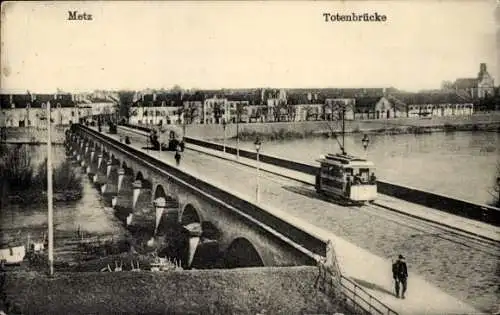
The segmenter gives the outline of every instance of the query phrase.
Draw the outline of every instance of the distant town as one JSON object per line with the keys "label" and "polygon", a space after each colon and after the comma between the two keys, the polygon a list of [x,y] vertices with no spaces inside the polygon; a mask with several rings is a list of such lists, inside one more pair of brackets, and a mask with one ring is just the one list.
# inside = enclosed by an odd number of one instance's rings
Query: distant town
{"label": "distant town", "polygon": [[486,63],[480,63],[478,74],[474,77],[457,79],[453,82],[443,82],[440,89],[415,92],[405,92],[393,87],[361,88],[276,89],[272,88],[204,90],[186,90],[176,86],[171,89],[132,91],[104,91],[100,90],[89,93],[69,93],[59,90],[53,94],[38,94],[27,91],[22,94],[1,94],[1,108],[0,127],[41,127],[47,124],[46,107],[50,101],[52,111],[51,121],[57,125],[67,125],[84,120],[99,119],[105,117],[123,120],[131,124],[159,125],[180,124],[217,124],[267,122],[287,122],[327,120],[338,120],[342,109],[347,120],[406,118],[426,118],[434,116],[451,116],[470,115],[477,111],[500,110],[500,96],[499,87],[494,85],[494,80],[488,72]]}

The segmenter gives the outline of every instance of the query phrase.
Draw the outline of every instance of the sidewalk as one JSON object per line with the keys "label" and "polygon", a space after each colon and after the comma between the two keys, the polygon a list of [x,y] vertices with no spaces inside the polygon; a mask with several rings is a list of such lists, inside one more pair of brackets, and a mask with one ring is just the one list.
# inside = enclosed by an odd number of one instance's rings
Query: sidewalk
{"label": "sidewalk", "polygon": [[[500,228],[478,221],[469,219],[416,204],[412,203],[386,195],[379,194],[376,202],[377,204],[395,209],[400,212],[423,218],[434,223],[451,227],[495,241],[500,242]],[[305,184],[314,185],[315,178],[311,175],[300,172],[279,167],[274,165],[264,163],[260,163],[260,169],[265,170],[271,173],[297,180]],[[195,151],[214,156],[251,167],[256,168],[257,161],[239,156],[238,160],[235,155],[218,151],[195,145],[189,144],[187,148]]]}
{"label": "sidewalk", "polygon": [[[408,283],[408,292],[405,300],[395,298],[393,294],[393,284],[391,276],[391,261],[377,256],[339,237],[328,231],[289,214],[282,210],[286,210],[287,205],[280,202],[278,195],[275,200],[267,198],[260,201],[259,206],[267,211],[323,240],[332,240],[342,272],[346,276],[354,280],[368,292],[400,314],[479,314],[477,310],[442,291],[414,273],[410,272]],[[253,190],[248,188],[248,182],[237,182],[234,177],[237,168],[229,166],[226,162],[216,160],[208,164],[198,154],[185,154],[180,169],[214,185],[226,190],[239,197],[253,203]],[[132,146],[145,152],[169,165],[175,165],[172,152],[148,151],[144,149],[145,143],[133,143]],[[290,171],[261,163],[261,167],[269,168],[276,172],[294,176]],[[222,152],[214,152],[219,156],[234,160],[235,158]],[[240,157],[240,162],[245,161],[254,168],[256,162]],[[299,195],[290,193],[290,196],[295,196],[301,200],[308,199]],[[274,189],[272,183],[266,184],[270,189]],[[118,139],[119,135],[106,135]],[[310,181],[314,180],[310,175],[301,174],[309,177]],[[190,149],[195,149],[193,145],[188,145]]]}

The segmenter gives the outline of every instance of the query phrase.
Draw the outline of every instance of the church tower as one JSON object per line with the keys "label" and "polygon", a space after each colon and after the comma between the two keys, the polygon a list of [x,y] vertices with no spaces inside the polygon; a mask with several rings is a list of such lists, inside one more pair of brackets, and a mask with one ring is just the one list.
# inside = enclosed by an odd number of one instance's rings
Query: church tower
{"label": "church tower", "polygon": [[480,63],[480,70],[478,74],[477,81],[478,96],[479,98],[483,98],[489,95],[490,96],[494,94],[494,81],[493,79],[488,72],[487,69],[486,63]]}
{"label": "church tower", "polygon": [[478,74],[478,79],[480,80],[482,79],[484,75],[488,75],[487,68],[487,67],[486,63],[480,63],[480,70]]}

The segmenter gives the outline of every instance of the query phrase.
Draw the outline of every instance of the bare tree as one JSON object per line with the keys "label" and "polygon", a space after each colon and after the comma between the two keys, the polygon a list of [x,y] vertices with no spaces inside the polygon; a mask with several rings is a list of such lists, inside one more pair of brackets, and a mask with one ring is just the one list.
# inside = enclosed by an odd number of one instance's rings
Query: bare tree
{"label": "bare tree", "polygon": [[279,122],[281,121],[281,117],[283,113],[287,113],[287,106],[286,104],[281,102],[277,102],[272,108],[273,108],[273,112],[272,112],[274,120],[274,121]]}
{"label": "bare tree", "polygon": [[219,123],[224,113],[224,109],[222,107],[220,103],[216,102],[214,105],[213,111],[215,122],[215,123]]}
{"label": "bare tree", "polygon": [[120,117],[124,118],[128,122],[130,115],[131,117],[131,110],[133,103],[135,92],[131,91],[119,91],[118,94],[119,109],[119,113]]}
{"label": "bare tree", "polygon": [[309,121],[309,118],[313,115],[314,109],[314,107],[310,105],[307,105],[303,107],[305,112],[305,120],[308,121]]}
{"label": "bare tree", "polygon": [[199,116],[198,107],[194,104],[190,103],[186,105],[188,106],[183,106],[182,109],[182,114],[183,112],[185,116],[186,123],[191,124],[192,124],[195,119],[195,118]]}
{"label": "bare tree", "polygon": [[289,121],[295,121],[297,113],[297,108],[296,106],[291,104],[287,104],[286,106],[287,114]]}

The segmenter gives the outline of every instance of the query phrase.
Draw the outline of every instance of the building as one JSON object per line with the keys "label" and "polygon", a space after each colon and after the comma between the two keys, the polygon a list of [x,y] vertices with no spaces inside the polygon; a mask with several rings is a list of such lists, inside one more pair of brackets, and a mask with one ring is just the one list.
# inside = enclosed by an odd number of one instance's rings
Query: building
{"label": "building", "polygon": [[68,125],[79,120],[77,106],[77,104],[73,102],[71,94],[33,94],[29,93],[23,94],[3,94],[1,95],[2,125],[8,127],[32,127],[43,128],[47,126],[47,103],[50,102],[51,106],[51,120],[54,125]]}
{"label": "building", "polygon": [[313,121],[320,120],[323,115],[324,104],[298,104],[296,105],[291,105],[296,107],[296,112],[297,112],[295,121]]}
{"label": "building", "polygon": [[249,105],[244,108],[242,116],[242,121],[251,123],[252,122],[265,122],[267,118],[267,113],[268,109],[267,105]]}
{"label": "building", "polygon": [[222,123],[225,112],[227,100],[226,98],[219,98],[215,95],[211,98],[205,98],[203,105],[203,123],[208,124],[218,124]]}
{"label": "building", "polygon": [[437,93],[399,93],[391,94],[391,97],[406,105],[407,117],[414,117],[447,116],[472,115],[474,111],[474,104],[469,100],[465,99],[455,92],[441,92]]}
{"label": "building", "polygon": [[8,127],[46,127],[47,123],[47,105],[50,101],[51,109],[51,122],[56,125],[70,125],[90,116],[112,115],[116,110],[116,103],[108,102],[94,103],[83,97],[67,93],[47,94],[33,94],[29,93],[23,94],[3,94],[0,96],[1,102],[2,125]]}
{"label": "building", "polygon": [[468,96],[474,99],[480,99],[484,98],[489,95],[490,96],[494,96],[494,80],[488,72],[487,67],[485,63],[481,63],[480,66],[479,72],[476,78],[459,78],[454,82],[453,87],[456,92],[463,93]]}
{"label": "building", "polygon": [[356,98],[327,98],[324,104],[323,115],[324,119],[328,121],[335,120],[342,120],[342,111],[345,110],[345,116],[344,116],[346,120],[354,120],[354,114],[356,102]]}
{"label": "building", "polygon": [[237,100],[229,98],[225,104],[224,114],[224,118],[227,123],[236,123],[239,118],[239,122],[242,122],[244,118],[248,121],[248,117],[246,108],[249,106],[249,101],[245,100]]}
{"label": "building", "polygon": [[176,106],[132,106],[129,111],[129,123],[134,124],[145,125],[159,125],[182,124],[182,112],[180,107]]}
{"label": "building", "polygon": [[193,100],[183,101],[183,103],[181,119],[183,121],[185,120],[187,124],[198,124],[204,121],[203,117],[204,119],[203,102],[201,101]]}

